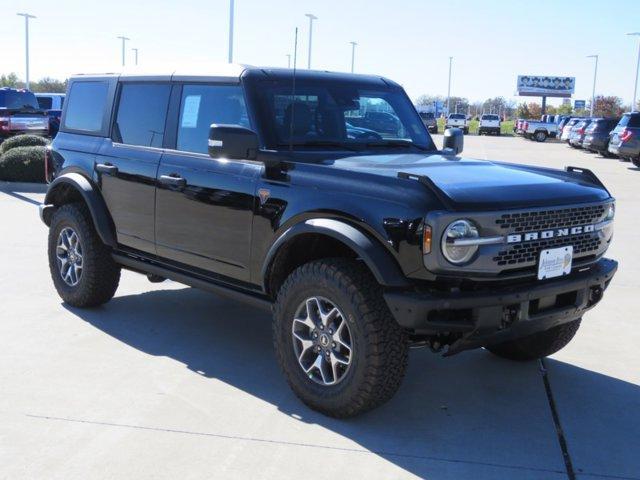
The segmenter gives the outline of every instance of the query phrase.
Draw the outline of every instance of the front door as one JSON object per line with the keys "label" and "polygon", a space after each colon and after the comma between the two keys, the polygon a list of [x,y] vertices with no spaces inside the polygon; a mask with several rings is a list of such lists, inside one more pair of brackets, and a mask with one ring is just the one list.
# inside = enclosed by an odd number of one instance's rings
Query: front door
{"label": "front door", "polygon": [[103,196],[114,221],[118,244],[149,253],[155,253],[154,237],[155,191],[156,176],[162,152],[166,116],[171,88],[169,83],[120,83],[111,137],[104,139],[97,156],[95,167]]}
{"label": "front door", "polygon": [[165,151],[158,170],[156,199],[156,249],[160,257],[236,280],[248,281],[251,244],[251,230],[255,200],[255,185],[263,166],[257,162],[220,159],[212,159],[207,153],[209,128],[212,123],[250,126],[240,85],[184,84],[172,97],[171,111],[176,118],[170,121],[175,127],[174,149]]}

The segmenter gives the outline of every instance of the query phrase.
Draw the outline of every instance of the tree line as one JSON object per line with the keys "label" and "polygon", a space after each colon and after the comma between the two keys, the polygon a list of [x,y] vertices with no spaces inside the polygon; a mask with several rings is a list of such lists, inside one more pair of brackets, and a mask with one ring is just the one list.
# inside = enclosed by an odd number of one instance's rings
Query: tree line
{"label": "tree line", "polygon": [[[45,77],[36,81],[30,81],[29,89],[34,92],[61,93],[65,93],[67,86],[67,80],[62,81],[48,77]],[[16,73],[0,74],[0,87],[7,87],[20,89],[25,88],[25,82],[18,77]]]}
{"label": "tree line", "polygon": [[[462,97],[452,96],[449,101],[451,113],[462,113],[476,117],[485,114],[497,114],[506,119],[514,118],[539,119],[542,114],[541,104],[537,102],[523,102],[519,104],[503,97],[494,97],[483,101],[471,102],[466,98]],[[622,98],[615,96],[597,95],[595,99],[594,117],[617,117],[633,109],[629,105],[624,106]],[[590,109],[574,109],[570,102],[559,106],[547,105],[545,113],[553,115],[557,114],[566,115],[590,116]],[[435,95],[422,95],[416,99],[416,106],[431,106],[436,102],[446,106],[446,97]],[[640,111],[640,100],[635,108]]]}

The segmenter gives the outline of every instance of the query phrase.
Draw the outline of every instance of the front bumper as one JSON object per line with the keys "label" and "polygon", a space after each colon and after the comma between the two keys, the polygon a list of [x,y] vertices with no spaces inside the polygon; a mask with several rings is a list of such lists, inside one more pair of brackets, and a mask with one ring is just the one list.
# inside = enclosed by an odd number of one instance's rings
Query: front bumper
{"label": "front bumper", "polygon": [[445,355],[450,355],[468,349],[495,344],[529,335],[577,319],[599,302],[616,271],[618,265],[616,261],[602,258],[592,266],[565,277],[524,285],[505,287],[469,292],[446,292],[388,291],[384,293],[385,300],[395,318],[401,326],[418,335],[455,334],[457,338]]}

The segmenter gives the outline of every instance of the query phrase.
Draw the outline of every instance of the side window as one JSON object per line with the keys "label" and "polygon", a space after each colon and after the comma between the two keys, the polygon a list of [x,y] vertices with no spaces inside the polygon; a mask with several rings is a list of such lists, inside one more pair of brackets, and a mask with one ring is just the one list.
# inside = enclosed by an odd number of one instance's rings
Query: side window
{"label": "side window", "polygon": [[79,81],[72,84],[66,110],[64,127],[69,129],[78,130],[94,133],[99,133],[102,129],[103,120],[105,113],[108,91],[108,83],[105,81]]}
{"label": "side window", "polygon": [[47,110],[48,110],[52,109],[52,98],[50,97],[39,97],[38,95],[37,99],[40,109]]}
{"label": "side window", "polygon": [[176,146],[177,150],[200,153],[208,153],[208,139],[210,125],[214,123],[223,124],[235,124],[249,127],[249,121],[241,86],[189,85],[183,87],[179,116]]}
{"label": "side window", "polygon": [[119,143],[160,148],[163,146],[164,130],[170,92],[170,84],[123,84],[121,88],[116,117],[113,130],[113,140]]}

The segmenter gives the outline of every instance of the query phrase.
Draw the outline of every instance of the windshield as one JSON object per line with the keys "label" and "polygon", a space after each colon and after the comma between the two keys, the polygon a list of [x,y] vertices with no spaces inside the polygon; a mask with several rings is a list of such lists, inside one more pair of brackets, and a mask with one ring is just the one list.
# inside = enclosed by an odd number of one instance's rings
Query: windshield
{"label": "windshield", "polygon": [[3,107],[7,109],[39,109],[39,106],[35,96],[32,92],[25,91],[5,90],[0,90],[0,107]]}
{"label": "windshield", "polygon": [[389,87],[374,87],[335,81],[308,81],[297,79],[294,97],[290,81],[264,82],[258,89],[258,98],[261,104],[260,113],[272,147],[283,149],[291,144],[295,147],[318,148],[360,149],[381,147],[435,149],[430,137],[414,107],[402,89]]}

